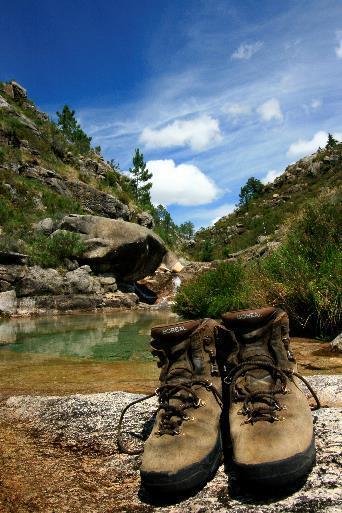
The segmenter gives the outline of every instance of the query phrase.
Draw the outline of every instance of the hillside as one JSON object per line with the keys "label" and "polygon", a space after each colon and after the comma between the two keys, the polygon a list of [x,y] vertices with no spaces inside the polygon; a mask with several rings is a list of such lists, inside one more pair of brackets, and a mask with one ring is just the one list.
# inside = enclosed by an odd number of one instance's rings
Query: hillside
{"label": "hillside", "polygon": [[122,174],[116,165],[105,161],[95,149],[91,149],[85,154],[81,154],[77,145],[68,140],[55,123],[51,121],[47,115],[39,111],[27,97],[26,91],[18,84],[13,82],[8,84],[0,84],[0,193],[1,197],[0,208],[0,248],[27,253],[31,256],[32,263],[35,263],[35,244],[41,245],[41,238],[32,234],[32,225],[45,218],[61,219],[64,215],[72,213],[92,214],[134,222],[150,228],[154,226],[152,216],[135,204],[130,189],[130,180]]}
{"label": "hillside", "polygon": [[[180,231],[165,208],[161,206],[155,208],[151,203],[149,189],[139,175],[128,177],[113,160],[109,162],[102,157],[100,148],[91,146],[91,138],[82,130],[71,109],[65,105],[55,122],[37,108],[20,84],[13,81],[0,84],[0,315],[28,315],[110,307],[135,307],[140,299],[144,302],[153,302],[156,297],[135,283],[155,271],[165,258],[171,270],[178,260],[169,251],[181,237]],[[137,173],[144,167],[143,155],[136,150],[135,157],[139,154]],[[137,185],[137,176],[141,182]]]}
{"label": "hillside", "polygon": [[275,181],[264,186],[263,190],[245,206],[238,206],[233,213],[223,217],[216,222],[214,226],[199,230],[188,248],[188,252],[191,258],[197,260],[209,260],[227,258],[233,254],[256,244],[268,241],[277,241],[281,239],[282,229],[290,218],[297,215],[310,201],[329,189],[339,188],[342,184],[342,143],[332,147],[327,147],[288,166],[282,175],[275,179]]}

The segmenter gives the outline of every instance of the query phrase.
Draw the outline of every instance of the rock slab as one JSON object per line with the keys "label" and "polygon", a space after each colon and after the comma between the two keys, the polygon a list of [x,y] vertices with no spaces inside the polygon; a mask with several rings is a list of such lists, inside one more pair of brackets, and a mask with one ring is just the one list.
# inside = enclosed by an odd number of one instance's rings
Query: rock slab
{"label": "rock slab", "polygon": [[[342,496],[340,484],[340,458],[342,445],[341,428],[341,410],[336,399],[341,388],[339,376],[315,376],[308,378],[320,395],[324,388],[329,388],[335,407],[322,409],[314,413],[317,454],[317,463],[304,485],[292,494],[275,497],[270,489],[266,498],[255,498],[245,490],[233,486],[234,480],[229,468],[229,460],[222,465],[212,480],[202,489],[190,497],[162,503],[140,486],[139,472],[140,456],[130,456],[117,453],[116,439],[118,418],[123,407],[139,396],[122,392],[118,392],[62,397],[36,397],[32,396],[12,397],[2,402],[0,417],[11,423],[12,428],[17,425],[23,425],[39,450],[39,458],[48,461],[47,473],[52,465],[55,483],[48,483],[43,473],[39,473],[44,496],[40,497],[37,490],[30,488],[31,501],[37,505],[35,510],[25,509],[21,511],[68,511],[96,513],[115,512],[132,512],[197,513],[222,512],[231,511],[235,513],[285,513],[289,512],[316,513],[337,513],[342,506]],[[151,418],[157,403],[153,398],[132,408],[126,416],[125,431],[135,445],[139,444],[139,432],[145,439],[152,425]],[[15,501],[19,500],[19,493],[15,489]],[[62,489],[56,487],[63,477]],[[26,460],[22,455],[22,466]],[[54,463],[55,456],[59,460]]]}

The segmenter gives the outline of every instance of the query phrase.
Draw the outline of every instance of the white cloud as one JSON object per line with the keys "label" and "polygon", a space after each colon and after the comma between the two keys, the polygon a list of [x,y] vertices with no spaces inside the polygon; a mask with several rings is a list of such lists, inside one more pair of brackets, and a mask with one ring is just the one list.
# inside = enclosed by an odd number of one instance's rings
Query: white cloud
{"label": "white cloud", "polygon": [[280,103],[278,99],[274,98],[271,98],[273,99],[268,100],[258,107],[257,110],[261,117],[263,121],[271,121],[272,119],[279,120],[283,120],[283,112],[282,114]]}
{"label": "white cloud", "polygon": [[251,44],[245,43],[240,45],[238,48],[231,56],[232,59],[244,60],[248,60],[249,59],[262,48],[263,44],[263,42],[259,41],[256,42]]}
{"label": "white cloud", "polygon": [[235,204],[224,204],[211,211],[211,214],[215,216],[212,220],[211,223],[213,225],[220,219],[225,216],[226,216],[231,213],[235,210],[236,206]]}
{"label": "white cloud", "polygon": [[283,171],[271,170],[270,169],[267,173],[261,180],[263,184],[272,183],[275,179],[276,178],[281,175]]}
{"label": "white cloud", "polygon": [[[294,143],[291,144],[288,150],[287,155],[291,156],[292,155],[296,156],[310,154],[314,153],[319,147],[323,148],[326,144],[328,139],[328,133],[324,131],[319,131],[314,134],[311,140],[306,140],[300,139]],[[339,141],[342,141],[342,133],[336,132],[332,134],[334,138]]]}
{"label": "white cloud", "polygon": [[165,205],[176,204],[185,206],[206,204],[216,199],[219,194],[219,190],[214,182],[209,178],[197,167],[191,164],[184,164],[176,165],[174,161],[170,160],[152,160],[147,162],[147,167],[153,175],[152,182],[151,196],[153,204],[161,204]]}
{"label": "white cloud", "polygon": [[322,104],[321,100],[315,99],[312,100],[310,106],[311,104],[312,109],[318,109]]}
{"label": "white cloud", "polygon": [[249,115],[251,112],[251,108],[249,105],[240,103],[226,103],[222,108],[222,112],[229,115],[230,117],[235,118],[242,116]]}
{"label": "white cloud", "polygon": [[144,144],[147,148],[163,148],[179,146],[187,146],[196,151],[201,151],[212,145],[221,141],[222,137],[218,120],[208,115],[204,115],[191,120],[177,120],[158,130],[147,128],[144,129],[140,136],[140,142]]}
{"label": "white cloud", "polygon": [[335,51],[337,58],[342,59],[342,33],[341,31],[337,31],[336,34],[336,36],[338,40],[338,45],[339,46],[335,47]]}

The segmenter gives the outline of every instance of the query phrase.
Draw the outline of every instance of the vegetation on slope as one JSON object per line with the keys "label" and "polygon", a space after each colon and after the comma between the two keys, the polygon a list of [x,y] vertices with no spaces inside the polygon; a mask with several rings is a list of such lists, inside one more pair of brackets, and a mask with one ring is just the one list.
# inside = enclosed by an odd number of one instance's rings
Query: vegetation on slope
{"label": "vegetation on slope", "polygon": [[208,272],[181,287],[176,297],[175,311],[187,317],[219,317],[224,311],[246,308],[260,307],[271,304],[283,307],[289,314],[294,332],[313,336],[334,337],[341,331],[342,249],[340,229],[342,222],[341,193],[335,189],[325,193],[317,200],[311,201],[300,215],[289,220],[286,227],[286,236],[279,248],[270,255],[258,261],[222,263],[214,270]]}
{"label": "vegetation on slope", "polygon": [[257,243],[260,236],[267,236],[271,239],[278,239],[278,234],[277,230],[281,230],[287,219],[297,214],[314,198],[329,188],[342,186],[342,144],[338,144],[335,140],[330,140],[325,148],[310,157],[305,158],[287,167],[284,173],[272,183],[264,186],[256,179],[249,179],[246,185],[241,188],[239,204],[233,213],[222,218],[216,222],[214,226],[199,230],[196,234],[194,243],[188,250],[190,257],[195,260],[203,260],[207,261],[225,258],[234,253],[244,249]]}

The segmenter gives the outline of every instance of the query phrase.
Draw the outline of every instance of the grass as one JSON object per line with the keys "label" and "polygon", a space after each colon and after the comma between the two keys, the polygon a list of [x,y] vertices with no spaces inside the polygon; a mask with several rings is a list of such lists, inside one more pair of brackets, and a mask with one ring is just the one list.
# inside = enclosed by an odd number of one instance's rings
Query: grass
{"label": "grass", "polygon": [[[46,239],[40,238],[31,226],[43,218],[50,217],[57,220],[70,213],[84,213],[77,201],[72,198],[58,194],[36,180],[16,175],[7,169],[2,169],[0,180],[0,224],[2,231],[0,238],[0,249],[5,250],[28,252],[33,263],[43,262],[39,253],[53,256],[46,258],[49,266],[58,252]],[[61,240],[62,247],[70,245],[68,240]],[[69,257],[75,257],[72,250]],[[58,261],[59,265],[63,256]],[[58,239],[54,242],[57,244]]]}
{"label": "grass", "polygon": [[218,318],[224,311],[245,308],[261,307],[268,305],[281,306],[288,312],[294,333],[331,338],[335,336],[342,330],[341,310],[342,270],[340,226],[342,222],[341,201],[341,194],[335,190],[329,192],[309,204],[302,214],[287,224],[287,234],[281,246],[269,256],[258,261],[245,263],[239,262],[223,263],[216,269],[202,275],[181,287],[176,297],[175,311],[185,316],[200,317],[210,316]]}

